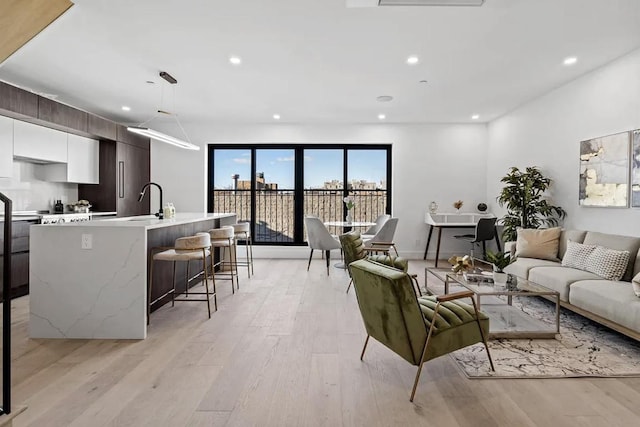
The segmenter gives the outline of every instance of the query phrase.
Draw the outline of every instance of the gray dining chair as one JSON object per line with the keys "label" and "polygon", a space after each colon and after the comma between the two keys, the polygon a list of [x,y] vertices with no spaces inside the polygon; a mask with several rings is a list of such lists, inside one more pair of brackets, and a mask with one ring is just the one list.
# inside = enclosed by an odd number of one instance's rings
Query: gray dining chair
{"label": "gray dining chair", "polygon": [[367,238],[370,238],[378,232],[386,221],[392,217],[388,214],[382,214],[377,217],[375,221],[375,225],[373,225],[369,228],[361,235],[365,236],[370,236]]}
{"label": "gray dining chair", "polygon": [[386,221],[375,235],[371,236],[363,235],[362,238],[366,248],[375,249],[381,251],[387,251],[391,248],[394,248],[397,256],[397,250],[393,242],[394,237],[398,222],[398,218],[391,218]]}
{"label": "gray dining chair", "polygon": [[315,249],[321,250],[325,252],[327,275],[329,275],[330,255],[330,250],[341,249],[341,245],[338,239],[331,235],[327,228],[319,218],[311,216],[306,216],[304,220],[307,236],[307,241],[311,250],[307,270],[309,271],[311,260]]}

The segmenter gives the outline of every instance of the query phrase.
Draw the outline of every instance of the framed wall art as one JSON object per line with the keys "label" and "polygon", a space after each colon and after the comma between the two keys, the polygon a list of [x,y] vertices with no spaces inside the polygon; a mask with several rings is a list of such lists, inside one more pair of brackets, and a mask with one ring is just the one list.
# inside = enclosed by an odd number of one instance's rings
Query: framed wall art
{"label": "framed wall art", "polygon": [[592,139],[580,142],[580,163],[579,204],[583,206],[604,207],[629,207],[628,196],[629,192],[630,166],[630,138],[631,132],[623,132],[616,134]]}
{"label": "framed wall art", "polygon": [[640,207],[640,129],[639,129],[632,132],[631,168],[631,207]]}

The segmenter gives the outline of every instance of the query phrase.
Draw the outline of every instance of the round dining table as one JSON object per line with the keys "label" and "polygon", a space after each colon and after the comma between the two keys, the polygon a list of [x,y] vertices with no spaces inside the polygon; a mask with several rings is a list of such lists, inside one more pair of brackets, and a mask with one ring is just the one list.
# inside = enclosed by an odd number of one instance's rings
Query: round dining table
{"label": "round dining table", "polygon": [[[348,232],[350,228],[357,227],[370,227],[376,224],[375,222],[361,221],[353,221],[349,222],[345,221],[330,221],[324,223],[325,226],[330,227],[343,227],[344,232]],[[342,269],[348,268],[344,262],[340,262],[335,264],[334,263],[334,267]]]}

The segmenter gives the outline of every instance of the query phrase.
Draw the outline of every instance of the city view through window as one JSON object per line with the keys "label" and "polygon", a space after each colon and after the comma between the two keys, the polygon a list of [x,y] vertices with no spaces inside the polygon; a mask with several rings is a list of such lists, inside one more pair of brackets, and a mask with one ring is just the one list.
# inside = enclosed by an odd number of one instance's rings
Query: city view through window
{"label": "city view through window", "polygon": [[[210,147],[210,210],[214,212],[237,212],[239,221],[251,221],[254,229],[254,240],[259,243],[300,243],[305,241],[302,227],[304,215],[316,215],[323,221],[342,221],[347,213],[343,198],[347,194],[354,200],[355,205],[351,212],[354,221],[374,221],[377,216],[387,211],[389,193],[387,185],[390,172],[390,146],[366,146],[366,148],[349,146],[310,148],[306,147],[268,148],[257,146],[242,148],[226,148]],[[343,229],[330,231],[341,233]]]}

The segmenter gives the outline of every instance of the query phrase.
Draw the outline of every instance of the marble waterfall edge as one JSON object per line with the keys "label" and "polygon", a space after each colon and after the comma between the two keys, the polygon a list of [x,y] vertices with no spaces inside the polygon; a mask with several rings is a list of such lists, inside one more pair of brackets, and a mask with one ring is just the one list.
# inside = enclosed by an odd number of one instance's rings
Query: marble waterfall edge
{"label": "marble waterfall edge", "polygon": [[[31,228],[30,255],[30,337],[35,338],[93,338],[146,339],[146,231],[144,227],[132,228],[77,226],[35,226]],[[82,234],[91,234],[92,249],[81,249]]]}

